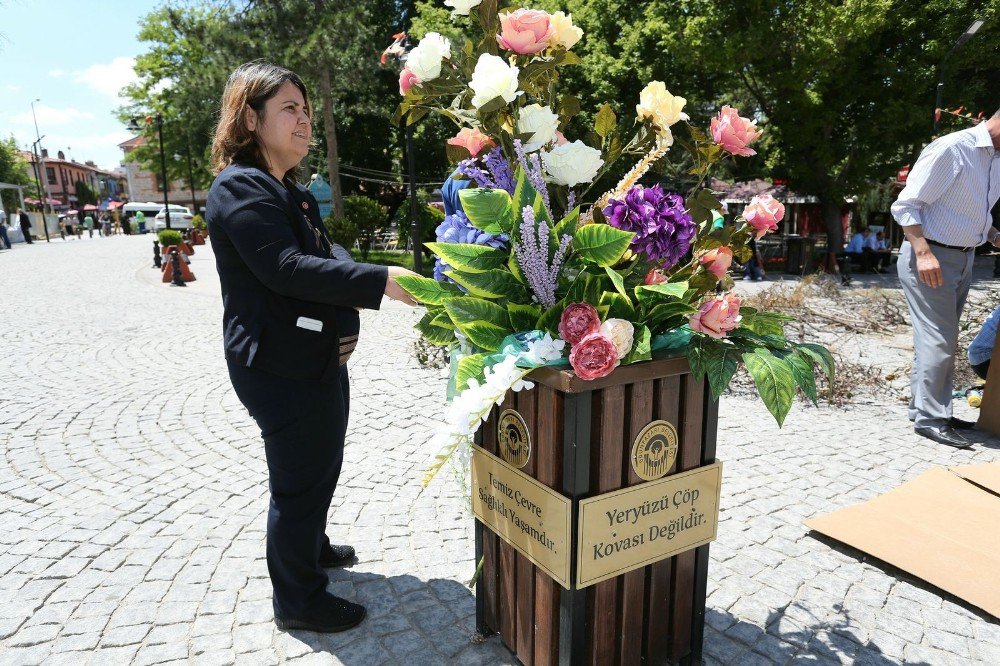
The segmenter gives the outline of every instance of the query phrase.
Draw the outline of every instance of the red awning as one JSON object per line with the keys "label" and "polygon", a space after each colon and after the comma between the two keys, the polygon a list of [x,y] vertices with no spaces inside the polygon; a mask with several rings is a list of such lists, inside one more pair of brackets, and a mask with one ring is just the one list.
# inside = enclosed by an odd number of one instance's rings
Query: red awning
{"label": "red awning", "polygon": [[119,201],[112,201],[107,204],[108,209],[115,209],[120,207],[124,205],[124,203]]}
{"label": "red awning", "polygon": [[79,211],[75,210],[76,209],[73,209],[66,211],[66,215],[74,215],[78,214]]}
{"label": "red awning", "polygon": [[91,211],[98,210],[98,207],[94,205],[90,204],[86,204],[83,208],[84,211]]}
{"label": "red awning", "polygon": [[34,205],[38,204],[38,200],[30,197],[25,197],[24,199],[24,203]]}

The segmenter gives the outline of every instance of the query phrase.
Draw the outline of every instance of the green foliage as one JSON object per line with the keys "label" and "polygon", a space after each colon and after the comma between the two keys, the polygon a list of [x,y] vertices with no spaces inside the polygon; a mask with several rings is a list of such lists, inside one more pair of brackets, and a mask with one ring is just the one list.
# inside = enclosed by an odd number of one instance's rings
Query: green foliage
{"label": "green foliage", "polygon": [[75,192],[77,199],[77,205],[82,206],[88,204],[96,205],[98,203],[99,193],[82,180],[78,180],[75,184]]}
{"label": "green foliage", "polygon": [[207,227],[206,222],[204,218],[201,214],[195,214],[192,219],[192,227],[200,231],[206,231]]}
{"label": "green foliage", "polygon": [[165,248],[174,245],[179,246],[182,242],[182,235],[180,231],[164,229],[157,233],[159,242],[162,248]]}
{"label": "green foliage", "polygon": [[352,248],[359,237],[360,233],[358,226],[355,222],[344,218],[336,218],[332,216],[327,216],[323,221],[328,233],[333,241],[344,248]]}
{"label": "green foliage", "polygon": [[[444,220],[445,216],[444,212],[438,208],[421,201],[418,206],[422,244],[433,242],[436,237],[436,229]],[[400,247],[406,247],[409,241],[411,232],[411,224],[409,202],[405,201],[397,211],[396,220],[398,232],[397,237]]]}
{"label": "green foliage", "polygon": [[386,214],[381,204],[368,197],[356,195],[344,198],[344,216],[347,221],[354,225],[357,230],[362,254],[366,258],[375,234],[386,225]]}
{"label": "green foliage", "polygon": [[[34,185],[34,180],[30,173],[30,164],[21,157],[18,151],[16,142],[12,136],[7,139],[0,139],[0,182],[18,185],[25,185],[25,195],[31,194],[37,196]],[[9,214],[21,203],[17,198],[17,190],[2,190],[0,193],[3,197],[4,207]]]}

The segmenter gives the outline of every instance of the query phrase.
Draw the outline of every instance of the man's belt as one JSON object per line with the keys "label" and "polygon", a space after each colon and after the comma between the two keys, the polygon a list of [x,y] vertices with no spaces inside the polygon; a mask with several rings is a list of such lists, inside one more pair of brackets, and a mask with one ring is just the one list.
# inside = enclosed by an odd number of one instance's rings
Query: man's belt
{"label": "man's belt", "polygon": [[925,240],[931,245],[944,248],[956,250],[964,252],[968,252],[975,249],[978,246],[967,246],[969,247],[951,245],[939,242],[935,240],[925,237]]}

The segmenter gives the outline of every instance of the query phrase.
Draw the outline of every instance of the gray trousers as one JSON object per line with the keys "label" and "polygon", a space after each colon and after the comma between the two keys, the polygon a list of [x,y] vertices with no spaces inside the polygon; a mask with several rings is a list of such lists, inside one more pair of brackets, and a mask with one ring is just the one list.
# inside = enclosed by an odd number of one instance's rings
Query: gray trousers
{"label": "gray trousers", "polygon": [[943,285],[934,289],[920,282],[916,266],[916,256],[909,241],[901,245],[897,268],[898,274],[911,316],[913,331],[915,354],[911,377],[911,397],[908,416],[915,426],[940,426],[945,424],[952,415],[953,378],[959,331],[959,321],[971,284],[975,253],[932,246],[931,250],[941,266]]}

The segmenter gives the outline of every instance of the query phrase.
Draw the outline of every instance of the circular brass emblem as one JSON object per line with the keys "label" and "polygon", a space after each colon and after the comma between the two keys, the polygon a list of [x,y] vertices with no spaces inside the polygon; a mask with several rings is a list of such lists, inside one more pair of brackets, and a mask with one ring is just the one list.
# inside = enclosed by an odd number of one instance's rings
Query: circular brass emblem
{"label": "circular brass emblem", "polygon": [[498,423],[498,448],[502,458],[510,464],[519,469],[524,467],[529,459],[531,448],[530,438],[526,423],[523,418],[517,411],[508,409],[501,413]]}
{"label": "circular brass emblem", "polygon": [[656,420],[645,426],[636,438],[631,451],[631,461],[632,467],[637,476],[646,481],[656,480],[666,475],[673,465],[676,458],[678,446],[678,437],[676,429],[673,424],[663,420]]}

